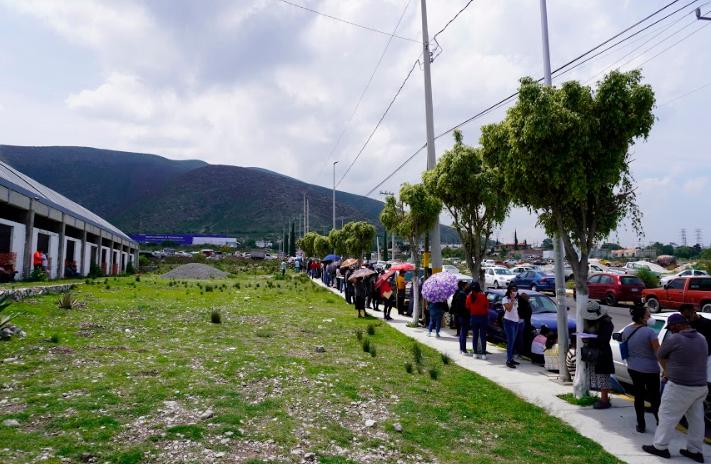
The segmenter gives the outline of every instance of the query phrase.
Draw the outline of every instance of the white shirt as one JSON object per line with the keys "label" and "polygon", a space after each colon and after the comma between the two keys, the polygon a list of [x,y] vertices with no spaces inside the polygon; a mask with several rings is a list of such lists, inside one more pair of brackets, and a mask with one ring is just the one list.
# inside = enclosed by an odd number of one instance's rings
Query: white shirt
{"label": "white shirt", "polygon": [[513,301],[513,305],[511,310],[508,312],[504,306],[504,319],[514,322],[519,322],[520,318],[518,312],[518,300],[514,297],[512,301],[507,295],[502,300],[502,304],[505,305]]}

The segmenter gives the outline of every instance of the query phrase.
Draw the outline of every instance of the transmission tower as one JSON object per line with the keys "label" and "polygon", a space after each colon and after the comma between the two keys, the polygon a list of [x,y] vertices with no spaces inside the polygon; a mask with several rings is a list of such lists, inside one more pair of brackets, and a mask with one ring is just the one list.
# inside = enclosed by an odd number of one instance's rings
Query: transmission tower
{"label": "transmission tower", "polygon": [[686,230],[687,229],[683,228],[681,230],[681,245],[685,247],[687,246],[687,235]]}
{"label": "transmission tower", "polygon": [[703,238],[702,229],[698,228],[695,231],[696,241],[696,245],[697,243],[700,247],[703,243]]}

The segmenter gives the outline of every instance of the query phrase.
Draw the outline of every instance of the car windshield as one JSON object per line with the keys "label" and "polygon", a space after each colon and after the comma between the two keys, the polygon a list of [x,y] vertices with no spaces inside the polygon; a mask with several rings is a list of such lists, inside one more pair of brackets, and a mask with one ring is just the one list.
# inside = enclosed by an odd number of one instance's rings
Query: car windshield
{"label": "car windshield", "polygon": [[544,295],[530,295],[530,302],[533,314],[550,313],[557,313],[557,308],[555,302],[550,298]]}
{"label": "car windshield", "polygon": [[496,274],[501,275],[510,275],[513,273],[509,270],[507,269],[495,269]]}

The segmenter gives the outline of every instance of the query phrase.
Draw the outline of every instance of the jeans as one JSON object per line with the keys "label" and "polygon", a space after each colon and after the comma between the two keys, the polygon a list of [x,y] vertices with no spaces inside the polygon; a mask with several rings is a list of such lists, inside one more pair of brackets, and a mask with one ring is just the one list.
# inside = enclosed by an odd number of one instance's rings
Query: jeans
{"label": "jeans", "polygon": [[504,329],[506,335],[507,349],[507,362],[509,363],[513,362],[514,355],[516,351],[516,342],[519,329],[519,322],[511,321],[507,319],[503,319]]}
{"label": "jeans", "polygon": [[633,393],[635,398],[634,405],[638,426],[646,428],[645,415],[645,398],[649,397],[652,411],[656,416],[658,414],[660,399],[660,373],[644,373],[631,369],[627,369],[633,382]]}
{"label": "jeans", "polygon": [[466,352],[466,341],[469,330],[469,315],[457,315],[456,320],[459,331],[459,344],[461,352]]}
{"label": "jeans", "polygon": [[431,334],[433,328],[435,329],[435,333],[439,335],[441,327],[442,311],[439,307],[435,305],[431,305],[429,309],[430,316],[429,321],[428,329]]}
{"label": "jeans", "polygon": [[473,333],[473,350],[475,354],[486,354],[486,345],[488,325],[488,315],[486,316],[471,316],[469,323]]}
{"label": "jeans", "polygon": [[685,414],[688,423],[687,442],[687,450],[693,453],[703,452],[703,443],[705,431],[703,403],[708,393],[708,386],[684,386],[668,381],[663,391],[659,412],[659,424],[654,435],[654,446],[659,449],[667,449],[670,441],[675,433],[676,426]]}

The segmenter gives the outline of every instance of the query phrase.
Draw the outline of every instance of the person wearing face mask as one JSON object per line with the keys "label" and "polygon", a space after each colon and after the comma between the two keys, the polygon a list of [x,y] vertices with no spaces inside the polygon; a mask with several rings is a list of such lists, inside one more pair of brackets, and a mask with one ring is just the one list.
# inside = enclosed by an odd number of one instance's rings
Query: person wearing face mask
{"label": "person wearing face mask", "polygon": [[626,360],[629,373],[633,383],[634,404],[637,420],[636,431],[643,434],[646,430],[645,413],[645,398],[650,398],[651,411],[657,419],[660,399],[660,368],[657,359],[659,344],[657,334],[652,328],[655,322],[650,313],[649,309],[643,306],[636,306],[629,310],[633,322],[623,329],[621,337],[628,345],[628,356]]}
{"label": "person wearing face mask", "polygon": [[514,286],[509,286],[503,299],[502,303],[504,310],[503,322],[507,345],[507,357],[506,366],[513,369],[519,363],[514,360],[514,355],[516,351],[516,345],[520,319],[518,312],[518,289]]}
{"label": "person wearing face mask", "polygon": [[688,423],[687,448],[679,451],[681,455],[700,463],[704,463],[703,448],[705,430],[704,411],[704,401],[708,395],[707,378],[707,361],[708,345],[705,338],[697,332],[681,314],[676,313],[669,316],[667,320],[667,327],[671,334],[666,337],[658,352],[658,358],[663,370],[663,377],[667,380],[662,397],[659,412],[659,424],[655,432],[654,444],[641,446],[645,452],[665,458],[670,458],[669,443],[675,432],[676,426],[682,417],[686,417]]}

